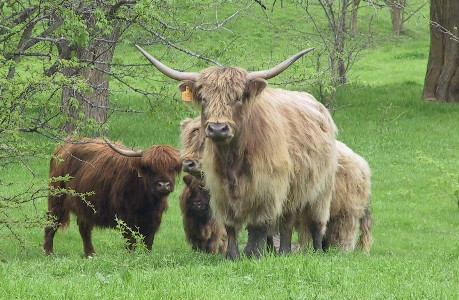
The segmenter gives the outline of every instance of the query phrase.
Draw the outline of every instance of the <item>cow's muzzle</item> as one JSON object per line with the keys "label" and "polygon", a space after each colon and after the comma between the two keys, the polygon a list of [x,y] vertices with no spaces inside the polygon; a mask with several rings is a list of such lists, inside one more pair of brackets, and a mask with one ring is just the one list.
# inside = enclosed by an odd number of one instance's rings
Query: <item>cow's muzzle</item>
{"label": "cow's muzzle", "polygon": [[193,209],[196,211],[206,211],[208,209],[208,205],[204,203],[199,201],[196,201],[192,203]]}
{"label": "cow's muzzle", "polygon": [[211,138],[213,141],[218,143],[228,141],[231,137],[232,139],[232,134],[229,126],[225,123],[209,123],[206,128],[205,133],[206,133],[206,137]]}
{"label": "cow's muzzle", "polygon": [[183,171],[188,173],[195,177],[201,177],[201,170],[199,161],[190,159],[189,159],[182,161],[182,169]]}
{"label": "cow's muzzle", "polygon": [[167,181],[165,182],[157,182],[155,189],[156,191],[157,192],[161,194],[168,194],[172,192],[173,191],[173,187],[171,183]]}

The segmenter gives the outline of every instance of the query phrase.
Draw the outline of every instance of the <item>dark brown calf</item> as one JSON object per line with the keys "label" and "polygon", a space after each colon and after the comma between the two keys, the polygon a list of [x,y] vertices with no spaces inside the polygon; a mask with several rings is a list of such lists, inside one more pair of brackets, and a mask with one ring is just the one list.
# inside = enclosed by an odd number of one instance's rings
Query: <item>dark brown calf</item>
{"label": "dark brown calf", "polygon": [[200,181],[192,176],[187,174],[183,178],[185,185],[180,197],[180,206],[183,217],[183,223],[187,241],[191,244],[194,250],[199,250],[210,253],[226,253],[227,242],[225,229],[222,225],[217,223],[213,217],[212,212],[209,205],[210,201],[210,196],[207,190],[200,185]]}
{"label": "dark brown calf", "polygon": [[[53,224],[45,227],[44,242],[43,248],[46,254],[53,254],[53,239],[58,228],[69,224],[69,216],[71,212],[76,215],[79,231],[83,241],[85,255],[89,256],[95,253],[91,237],[92,227],[113,227],[117,225],[116,218],[120,219],[131,229],[139,232],[143,237],[147,249],[151,250],[155,234],[159,229],[163,213],[168,208],[167,197],[174,190],[175,182],[175,177],[180,173],[181,167],[178,150],[168,145],[154,145],[141,152],[136,152],[136,157],[129,157],[117,153],[118,149],[127,153],[129,149],[119,144],[114,144],[110,148],[105,140],[85,138],[76,142],[68,141],[56,148],[50,162],[50,178],[69,175],[71,179],[67,181],[52,180],[50,184],[51,191],[48,200],[48,215]],[[128,248],[132,249],[135,243],[135,238],[129,231],[123,234],[128,242]],[[83,199],[79,196],[72,195],[71,190],[80,193],[95,193]]]}

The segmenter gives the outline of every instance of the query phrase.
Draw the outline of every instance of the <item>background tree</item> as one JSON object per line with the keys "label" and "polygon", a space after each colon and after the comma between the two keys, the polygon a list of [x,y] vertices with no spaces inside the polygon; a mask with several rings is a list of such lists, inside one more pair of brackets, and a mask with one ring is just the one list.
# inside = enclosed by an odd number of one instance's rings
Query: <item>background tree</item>
{"label": "background tree", "polygon": [[358,11],[360,3],[360,0],[352,0],[352,6],[350,20],[350,24],[349,29],[351,34],[354,35],[357,33],[357,25]]}
{"label": "background tree", "polygon": [[[347,83],[347,74],[361,52],[371,43],[372,35],[371,29],[372,17],[366,22],[367,28],[358,33],[356,27],[357,10],[360,2],[353,0],[318,0],[317,4],[313,5],[307,1],[298,1],[305,13],[304,22],[312,22],[314,28],[314,32],[304,32],[304,41],[318,48],[312,55],[315,55],[316,87],[316,94],[319,100],[324,103],[330,108],[333,104],[333,100],[337,89],[341,86]],[[352,31],[349,29],[352,24]],[[371,5],[365,2],[365,5]]]}
{"label": "background tree", "polygon": [[[11,81],[17,76],[17,70],[28,64],[28,58],[33,58],[33,63],[37,68],[26,67],[28,73],[41,80],[44,76],[52,86],[41,85],[41,89],[46,89],[55,98],[60,96],[61,110],[62,114],[56,117],[60,118],[60,129],[71,135],[85,128],[85,135],[99,135],[107,132],[106,122],[109,105],[110,81],[145,95],[150,93],[129,86],[122,79],[128,71],[132,77],[136,74],[132,68],[123,67],[119,61],[117,69],[112,68],[113,55],[117,45],[126,40],[123,35],[136,42],[150,45],[160,43],[170,46],[180,40],[190,39],[194,32],[199,30],[202,20],[195,19],[190,22],[177,13],[177,9],[187,9],[178,5],[172,6],[166,1],[126,0],[96,1],[85,1],[51,0],[34,2],[20,1],[2,2],[0,19],[3,26],[0,31],[0,39],[3,43],[0,49],[5,64],[9,66],[6,78]],[[28,97],[39,92],[38,87],[26,86]],[[205,1],[200,4],[193,4],[192,9],[201,10],[206,5]],[[135,24],[138,34],[127,30]],[[93,128],[89,130],[87,124],[92,124]]]}
{"label": "background tree", "polygon": [[406,4],[406,0],[386,0],[386,4],[390,7],[392,24],[392,30],[394,34],[399,35],[402,30],[403,22],[404,22],[403,15]]}
{"label": "background tree", "polygon": [[451,0],[431,0],[430,17],[430,29],[431,43],[423,93],[423,98],[427,100],[441,102],[452,102],[459,103],[459,33],[458,29],[459,25],[459,1]]}

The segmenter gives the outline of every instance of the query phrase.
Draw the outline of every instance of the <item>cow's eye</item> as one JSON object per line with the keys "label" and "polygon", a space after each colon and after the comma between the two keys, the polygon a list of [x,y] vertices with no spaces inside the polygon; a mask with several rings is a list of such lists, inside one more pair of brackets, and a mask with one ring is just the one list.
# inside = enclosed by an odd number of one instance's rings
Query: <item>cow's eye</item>
{"label": "cow's eye", "polygon": [[200,128],[196,128],[192,130],[191,133],[192,135],[196,135],[198,133],[199,129]]}
{"label": "cow's eye", "polygon": [[199,97],[198,102],[202,103],[203,104],[207,104],[208,102],[207,98],[201,97]]}

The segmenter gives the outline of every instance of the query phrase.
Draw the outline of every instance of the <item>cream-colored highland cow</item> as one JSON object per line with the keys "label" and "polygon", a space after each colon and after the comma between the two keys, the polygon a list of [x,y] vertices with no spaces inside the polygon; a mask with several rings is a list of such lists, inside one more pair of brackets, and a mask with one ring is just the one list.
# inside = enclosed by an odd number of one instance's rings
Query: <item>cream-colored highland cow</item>
{"label": "cream-colored highland cow", "polygon": [[321,250],[327,222],[329,218],[330,206],[337,164],[336,147],[336,127],[327,109],[309,94],[268,87],[266,80],[278,75],[300,57],[311,50],[303,50],[270,70],[250,72],[238,67],[210,67],[198,73],[182,72],[167,67],[142,49],[138,47],[156,68],[169,77],[181,81],[180,91],[192,93],[193,102],[201,106],[201,128],[206,136],[203,149],[202,168],[205,175],[205,185],[211,195],[211,207],[217,220],[224,224],[228,235],[228,244],[226,256],[231,259],[239,258],[237,235],[240,228],[247,224],[248,238],[244,251],[247,256],[260,256],[267,237],[267,229],[280,219],[280,252],[289,252],[291,248],[291,236],[294,220],[293,215],[301,208],[307,205],[311,213],[310,231],[312,236],[314,249]]}
{"label": "cream-colored highland cow", "polygon": [[[186,172],[194,177],[203,184],[204,176],[201,167],[201,163],[203,147],[205,136],[201,128],[201,117],[199,116],[193,119],[187,118],[180,123],[181,127],[181,147],[182,171]],[[267,249],[270,253],[275,251],[274,241],[273,236],[278,234],[278,227],[275,226],[268,229],[267,244]],[[188,188],[185,185],[184,190]]]}
{"label": "cream-colored highland cow", "polygon": [[[335,191],[331,200],[330,217],[324,241],[325,247],[338,247],[346,252],[354,250],[356,233],[360,230],[358,246],[364,252],[369,253],[371,245],[371,219],[370,206],[371,184],[371,173],[367,162],[342,142],[337,141],[338,167],[336,172]],[[200,117],[196,118],[183,120],[181,124],[182,130],[181,135],[182,147],[183,171],[193,174],[198,178],[204,178],[200,163],[205,135],[202,133]],[[297,221],[297,228],[299,232],[301,245],[311,240],[306,213],[306,209],[300,213],[304,216]],[[268,247],[274,249],[272,237],[275,232],[268,233]]]}
{"label": "cream-colored highland cow", "polygon": [[[335,187],[330,209],[330,219],[327,226],[327,230],[324,239],[324,248],[333,247],[338,247],[342,250],[347,251],[353,251],[355,247],[357,234],[360,228],[358,243],[358,247],[364,252],[369,253],[372,241],[371,232],[372,219],[370,209],[371,181],[371,173],[370,168],[366,160],[354,152],[342,142],[337,141],[338,167],[336,174]],[[307,243],[311,238],[308,224],[310,219],[308,215],[307,209],[304,209],[298,218],[298,228],[301,245]]]}

